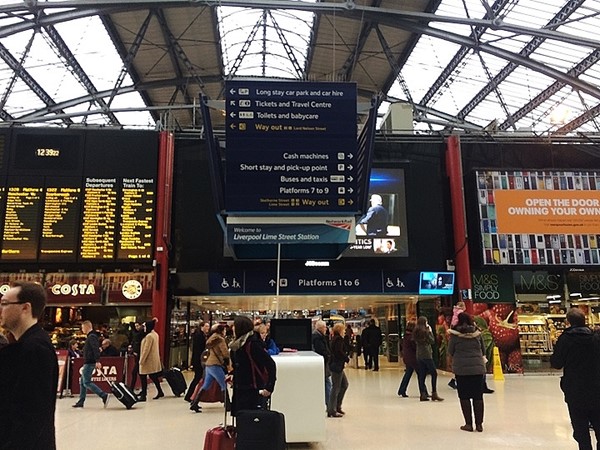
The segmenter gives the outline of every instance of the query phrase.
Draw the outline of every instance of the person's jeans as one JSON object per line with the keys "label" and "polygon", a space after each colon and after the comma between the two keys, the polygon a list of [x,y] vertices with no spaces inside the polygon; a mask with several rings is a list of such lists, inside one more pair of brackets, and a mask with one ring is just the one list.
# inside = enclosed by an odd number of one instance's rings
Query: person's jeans
{"label": "person's jeans", "polygon": [[415,371],[413,367],[407,366],[399,388],[398,390],[398,394],[400,395],[402,394],[406,394],[407,389],[409,384],[409,382],[414,372]]}
{"label": "person's jeans", "polygon": [[433,359],[418,359],[419,368],[418,373],[419,385],[419,389],[421,394],[428,392],[425,385],[425,379],[427,374],[431,374],[431,379],[432,393],[437,391],[436,387],[437,383],[437,371],[434,364]]}
{"label": "person's jeans", "polygon": [[205,367],[204,383],[201,389],[207,391],[213,380],[217,381],[222,391],[224,391],[226,387],[225,380],[225,373],[222,366],[218,365],[211,365]]}
{"label": "person's jeans", "polygon": [[332,380],[332,389],[330,395],[327,409],[329,414],[333,414],[337,411],[341,409],[342,403],[347,389],[349,385],[347,378],[343,370],[339,373],[332,372],[331,376]]}
{"label": "person's jeans", "polygon": [[95,368],[95,364],[85,364],[82,366],[80,380],[80,394],[78,403],[83,404],[86,399],[87,389],[89,389],[94,393],[102,398],[104,398],[106,394],[94,383],[91,380]]}
{"label": "person's jeans", "polygon": [[589,426],[592,425],[596,436],[597,444],[597,449],[600,449],[600,408],[589,410],[573,404],[567,404],[573,430],[573,437],[577,442],[579,446],[579,450],[592,450],[591,440]]}
{"label": "person's jeans", "polygon": [[331,394],[332,386],[332,380],[331,376],[326,376],[325,379],[325,401],[326,407],[329,403],[329,399]]}

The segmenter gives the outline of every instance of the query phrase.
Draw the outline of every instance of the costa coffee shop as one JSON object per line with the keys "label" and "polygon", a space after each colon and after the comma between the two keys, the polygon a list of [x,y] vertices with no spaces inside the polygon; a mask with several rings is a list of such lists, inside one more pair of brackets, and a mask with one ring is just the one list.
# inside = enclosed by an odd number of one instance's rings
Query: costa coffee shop
{"label": "costa coffee shop", "polygon": [[151,318],[151,310],[153,274],[138,272],[121,272],[93,273],[8,273],[0,274],[0,294],[5,292],[14,281],[27,281],[40,283],[45,287],[48,297],[48,306],[45,313],[44,325],[57,349],[67,349],[70,339],[85,339],[81,334],[80,326],[81,320],[90,320],[95,326],[103,328],[118,349],[127,341],[131,322]]}

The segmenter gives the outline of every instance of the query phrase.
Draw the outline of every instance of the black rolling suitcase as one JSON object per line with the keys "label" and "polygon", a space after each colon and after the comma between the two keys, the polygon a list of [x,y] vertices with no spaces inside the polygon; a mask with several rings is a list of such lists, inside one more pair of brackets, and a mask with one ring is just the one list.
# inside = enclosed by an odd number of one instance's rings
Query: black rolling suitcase
{"label": "black rolling suitcase", "polygon": [[178,368],[174,367],[164,372],[164,376],[166,379],[174,395],[177,397],[181,396],[187,389],[187,384],[184,377],[182,371]]}
{"label": "black rolling suitcase", "polygon": [[286,449],[285,427],[285,419],[283,414],[277,411],[265,410],[241,410],[236,415],[236,429],[237,433],[236,446],[236,450],[282,450]]}
{"label": "black rolling suitcase", "polygon": [[113,382],[108,379],[105,374],[101,372],[103,377],[110,387],[112,393],[114,397],[120,401],[127,409],[131,409],[137,401],[136,397],[126,384],[122,382]]}

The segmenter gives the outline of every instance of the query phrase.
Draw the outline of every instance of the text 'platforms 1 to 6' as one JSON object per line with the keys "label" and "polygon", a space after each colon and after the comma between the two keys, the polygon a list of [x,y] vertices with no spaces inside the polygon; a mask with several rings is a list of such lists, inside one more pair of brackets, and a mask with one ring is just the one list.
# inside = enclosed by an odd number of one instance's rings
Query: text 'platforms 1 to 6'
{"label": "text 'platforms 1 to 6'", "polygon": [[356,208],[356,165],[355,160],[357,144],[356,131],[356,85],[352,83],[325,83],[230,81],[227,85],[226,105],[227,149],[227,170],[226,209],[231,212],[353,212]]}

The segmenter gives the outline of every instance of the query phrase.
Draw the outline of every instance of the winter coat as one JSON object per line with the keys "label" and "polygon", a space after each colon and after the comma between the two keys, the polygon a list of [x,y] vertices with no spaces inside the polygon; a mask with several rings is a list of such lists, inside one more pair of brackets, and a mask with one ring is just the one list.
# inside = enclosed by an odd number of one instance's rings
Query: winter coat
{"label": "winter coat", "polygon": [[221,334],[217,333],[213,333],[206,342],[206,348],[209,349],[209,355],[206,361],[206,366],[229,366],[229,350],[225,338]]}
{"label": "winter coat", "polygon": [[87,336],[82,352],[83,354],[85,364],[94,364],[99,361],[100,355],[100,344],[98,336],[94,331],[90,331]]}
{"label": "winter coat", "polygon": [[159,335],[153,330],[142,339],[140,352],[139,369],[139,374],[144,375],[153,374],[162,371],[162,366],[160,358],[159,345]]}
{"label": "winter coat", "polygon": [[558,369],[563,369],[563,376],[560,383],[565,397],[565,402],[580,408],[597,408],[600,403],[600,335],[591,331],[588,327],[569,327],[560,336],[554,348],[554,352],[550,359],[551,367]]}
{"label": "winter coat", "polygon": [[414,340],[411,332],[406,332],[403,339],[402,352],[402,358],[406,368],[411,367],[416,370],[418,366],[416,353],[417,349],[416,344]]}
{"label": "winter coat", "polygon": [[448,347],[448,354],[452,356],[452,366],[454,374],[459,376],[478,375],[484,375],[486,372],[486,367],[484,359],[485,351],[485,347],[481,333],[475,326],[470,327],[460,327],[455,330],[449,330],[450,337]]}
{"label": "winter coat", "polygon": [[58,364],[55,350],[51,343],[48,334],[39,324],[35,324],[26,331],[16,343],[6,346],[0,350],[0,449],[55,450],[55,423],[56,391],[58,383]]}
{"label": "winter coat", "polygon": [[370,350],[374,351],[379,349],[383,341],[382,333],[380,328],[374,325],[370,325],[362,331],[361,338],[361,342],[364,349]]}
{"label": "winter coat", "polygon": [[202,330],[198,329],[195,333],[193,339],[193,348],[192,352],[191,363],[194,368],[199,368],[201,365],[201,353],[205,350],[206,346],[206,340],[207,340],[206,336]]}
{"label": "winter coat", "polygon": [[312,345],[313,351],[317,353],[323,357],[324,363],[325,377],[331,376],[330,370],[328,364],[330,360],[331,354],[330,344],[327,337],[317,330],[312,333]]}
{"label": "winter coat", "polygon": [[[248,337],[242,346],[235,350],[232,349],[231,355],[234,368],[234,389],[249,389],[258,390],[263,388],[271,392],[274,391],[276,379],[276,366],[274,361],[265,349],[259,334],[255,334]],[[250,358],[254,362],[255,370],[253,374],[252,364]]]}
{"label": "winter coat", "polygon": [[433,359],[433,351],[432,346],[435,341],[432,332],[428,331],[426,335],[420,338],[413,332],[413,338],[416,344],[416,354],[417,360]]}

